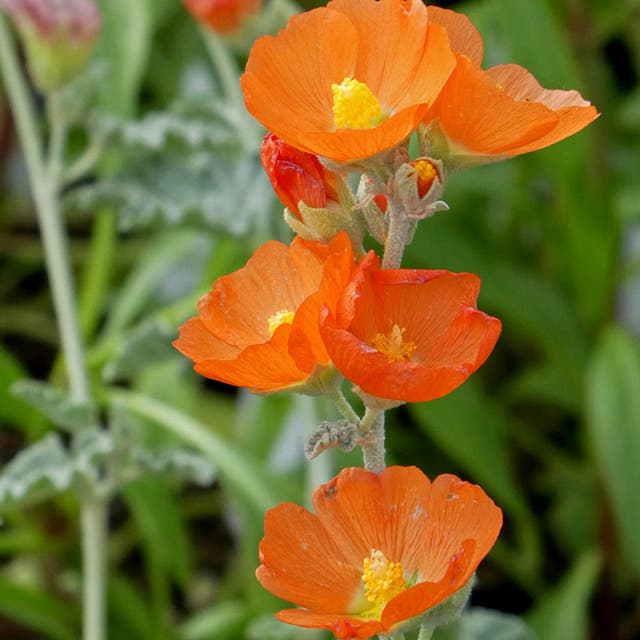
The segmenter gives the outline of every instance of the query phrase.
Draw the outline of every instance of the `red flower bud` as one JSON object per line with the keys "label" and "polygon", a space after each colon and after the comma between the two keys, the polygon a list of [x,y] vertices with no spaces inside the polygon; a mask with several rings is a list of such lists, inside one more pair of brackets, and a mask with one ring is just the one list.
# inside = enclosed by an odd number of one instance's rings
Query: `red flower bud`
{"label": "red flower bud", "polygon": [[228,34],[236,30],[241,24],[245,18],[258,12],[263,0],[183,0],[184,4],[194,18],[207,27],[221,34]]}
{"label": "red flower bud", "polygon": [[261,147],[261,160],[274,189],[279,198],[285,206],[300,219],[299,202],[313,208],[326,208],[328,201],[338,201],[337,186],[337,175],[324,167],[315,155],[300,151],[289,145],[276,136],[270,133],[264,137]]}

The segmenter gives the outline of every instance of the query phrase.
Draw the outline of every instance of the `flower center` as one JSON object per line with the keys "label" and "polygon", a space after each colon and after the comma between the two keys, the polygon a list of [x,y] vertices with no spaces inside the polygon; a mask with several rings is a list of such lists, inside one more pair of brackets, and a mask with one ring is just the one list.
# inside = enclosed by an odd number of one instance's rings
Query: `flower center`
{"label": "flower center", "polygon": [[439,175],[435,167],[432,162],[426,159],[421,159],[410,163],[415,169],[417,177],[417,183],[418,195],[422,198],[427,194],[435,179],[439,178]]}
{"label": "flower center", "polygon": [[269,316],[268,322],[269,336],[272,337],[277,328],[283,324],[292,324],[295,314],[294,312],[283,309],[277,312],[270,317]]}
{"label": "flower center", "polygon": [[387,117],[382,111],[378,100],[366,84],[353,78],[345,78],[341,84],[332,84],[334,125],[338,128],[366,129],[375,127]]}
{"label": "flower center", "polygon": [[403,336],[405,332],[405,328],[401,328],[395,323],[388,335],[378,334],[372,339],[372,346],[378,351],[386,355],[389,363],[410,360],[417,346],[413,341],[404,341]]}
{"label": "flower center", "polygon": [[363,566],[362,580],[365,598],[372,604],[371,608],[359,615],[364,618],[380,619],[383,610],[388,602],[409,587],[404,577],[402,565],[398,562],[390,562],[380,550],[372,549],[369,557],[364,559]]}

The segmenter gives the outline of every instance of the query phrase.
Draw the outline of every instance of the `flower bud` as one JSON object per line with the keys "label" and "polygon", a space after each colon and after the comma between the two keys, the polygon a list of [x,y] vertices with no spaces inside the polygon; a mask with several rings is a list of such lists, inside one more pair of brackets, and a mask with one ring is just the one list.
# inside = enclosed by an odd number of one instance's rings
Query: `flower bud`
{"label": "flower bud", "polygon": [[208,28],[220,34],[229,34],[237,30],[248,16],[257,13],[261,6],[263,0],[183,0],[185,6],[195,19]]}
{"label": "flower bud", "polygon": [[260,153],[262,162],[266,172],[277,195],[284,205],[301,220],[301,215],[299,206],[300,202],[309,207],[317,209],[324,209],[332,201],[338,202],[337,183],[337,176],[322,165],[316,156],[298,150],[290,146],[273,134],[267,134],[263,140]]}
{"label": "flower bud", "polygon": [[10,16],[19,32],[25,47],[27,60],[33,82],[42,91],[49,92],[61,87],[74,77],[85,67],[101,26],[101,16],[97,5],[91,0],[0,0],[0,7]]}
{"label": "flower bud", "polygon": [[401,202],[408,217],[414,219],[423,219],[432,215],[436,212],[442,210],[447,210],[448,206],[440,199],[445,181],[445,172],[442,162],[428,158],[419,158],[413,161],[401,165],[395,173],[392,187],[395,197]]}

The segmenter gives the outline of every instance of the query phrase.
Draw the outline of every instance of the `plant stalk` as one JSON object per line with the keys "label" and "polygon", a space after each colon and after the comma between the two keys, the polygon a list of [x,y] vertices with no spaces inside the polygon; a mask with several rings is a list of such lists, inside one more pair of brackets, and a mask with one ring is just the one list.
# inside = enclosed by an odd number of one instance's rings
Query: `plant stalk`
{"label": "plant stalk", "polygon": [[[48,162],[45,161],[36,118],[25,79],[19,66],[14,44],[3,17],[0,13],[0,67],[28,170],[30,183],[43,242],[45,261],[50,282],[54,307],[67,369],[71,399],[82,404],[90,400],[89,382],[76,310],[76,302],[66,234],[62,222],[58,192],[64,146],[64,123],[51,121],[52,140],[50,141]],[[83,640],[104,640],[105,636],[106,530],[106,500],[97,494],[94,487],[89,486],[80,494],[81,528],[83,552]],[[51,101],[49,113],[54,118],[63,117]]]}

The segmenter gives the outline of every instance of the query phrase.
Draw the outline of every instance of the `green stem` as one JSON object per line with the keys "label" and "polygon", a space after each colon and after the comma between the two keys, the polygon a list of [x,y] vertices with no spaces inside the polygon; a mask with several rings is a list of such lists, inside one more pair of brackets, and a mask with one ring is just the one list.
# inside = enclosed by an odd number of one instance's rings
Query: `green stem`
{"label": "green stem", "polygon": [[431,640],[434,632],[434,627],[428,626],[421,626],[417,640]]}
{"label": "green stem", "polygon": [[239,83],[239,74],[238,69],[224,41],[218,34],[211,30],[204,27],[201,30],[204,41],[211,60],[216,70],[218,79],[220,83],[223,93],[232,101],[237,104],[243,104],[243,98]]}
{"label": "green stem", "polygon": [[81,511],[82,547],[83,569],[83,639],[88,640],[101,640],[105,638],[106,618],[106,596],[105,592],[107,568],[106,563],[107,521],[107,502],[94,494],[93,487],[88,486],[82,498]]}
{"label": "green stem", "polygon": [[[49,161],[46,165],[36,122],[36,115],[31,103],[26,83],[19,66],[13,41],[0,13],[0,67],[28,169],[30,182],[43,241],[45,259],[50,281],[54,306],[68,373],[71,398],[82,404],[90,399],[89,381],[86,369],[76,310],[75,297],[66,235],[63,227],[58,192],[64,146],[64,124],[60,118],[64,115],[56,112],[55,100],[52,96],[50,115],[57,120],[50,123],[52,136],[49,152]],[[83,640],[105,640],[106,529],[106,501],[95,494],[94,487],[89,487],[80,495],[83,556]]]}
{"label": "green stem", "polygon": [[223,38],[213,31],[203,27],[201,31],[210,59],[215,68],[222,91],[235,108],[234,112],[243,118],[238,124],[238,131],[246,148],[250,149],[256,147],[257,137],[257,131],[256,124],[246,111],[244,100],[239,81],[239,71],[235,61],[228,47]]}
{"label": "green stem", "polygon": [[44,160],[36,123],[36,118],[24,79],[19,68],[13,43],[4,21],[0,15],[0,65],[29,173],[30,182],[42,235],[47,269],[51,283],[52,295],[63,349],[66,358],[71,394],[74,400],[82,402],[89,398],[89,389],[75,307],[75,296],[69,262],[67,241],[63,228],[55,184],[51,182]]}
{"label": "green stem", "polygon": [[349,422],[355,425],[360,425],[360,419],[340,389],[338,387],[335,392],[330,395],[331,399],[342,416]]}

